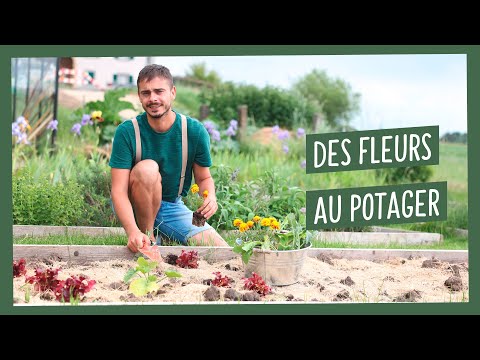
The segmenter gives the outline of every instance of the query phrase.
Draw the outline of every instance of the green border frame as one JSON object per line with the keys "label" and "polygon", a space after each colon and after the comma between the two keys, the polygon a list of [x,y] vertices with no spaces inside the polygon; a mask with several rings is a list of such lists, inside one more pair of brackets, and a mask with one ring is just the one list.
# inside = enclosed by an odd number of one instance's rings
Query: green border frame
{"label": "green border frame", "polygon": [[[160,314],[167,315],[185,314],[234,315],[249,314],[438,314],[480,314],[479,256],[479,242],[474,240],[479,238],[479,221],[473,221],[479,217],[480,201],[469,201],[469,303],[424,303],[324,304],[238,304],[174,305],[62,306],[46,306],[14,307],[12,301],[13,285],[11,267],[13,249],[11,241],[13,235],[12,224],[11,171],[2,171],[1,211],[0,224],[6,235],[0,245],[0,279],[3,285],[0,294],[0,314],[143,314]],[[11,57],[113,56],[198,56],[269,55],[396,54],[467,54],[468,150],[468,154],[479,154],[480,141],[474,141],[474,136],[479,134],[480,104],[480,45],[280,45],[142,45],[138,46],[108,45],[50,45],[46,46],[32,45],[3,45],[0,57],[0,83],[3,94],[10,94]],[[4,118],[4,131],[0,133],[3,139],[0,143],[3,149],[0,153],[2,168],[11,169],[10,125]],[[468,185],[469,199],[478,199],[480,192],[474,185],[479,183],[479,166],[474,166],[475,156],[468,156]],[[6,109],[7,119],[11,119],[11,96],[3,96],[0,100],[1,108]]]}

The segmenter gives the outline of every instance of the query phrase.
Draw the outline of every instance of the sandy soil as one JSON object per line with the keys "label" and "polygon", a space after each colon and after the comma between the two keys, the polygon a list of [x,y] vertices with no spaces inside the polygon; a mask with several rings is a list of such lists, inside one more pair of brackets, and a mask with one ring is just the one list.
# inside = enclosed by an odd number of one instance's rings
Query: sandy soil
{"label": "sandy soil", "polygon": [[[272,292],[265,296],[260,296],[254,301],[267,302],[340,302],[344,303],[359,302],[468,302],[468,263],[451,264],[424,258],[405,259],[397,258],[383,262],[309,257],[305,263],[298,283],[281,287],[272,287]],[[138,298],[128,292],[128,285],[123,283],[123,278],[128,269],[137,265],[134,261],[118,260],[93,263],[89,265],[67,267],[66,262],[45,261],[27,262],[27,275],[33,275],[36,266],[43,266],[47,263],[54,267],[61,267],[58,278],[65,279],[69,276],[83,274],[98,282],[85,296],[83,303],[94,304],[115,304],[127,302],[170,303],[201,303],[207,301],[204,294],[209,287],[206,283],[215,277],[213,273],[218,271],[234,280],[232,288],[243,294],[249,293],[243,287],[243,266],[239,257],[229,260],[210,264],[204,260],[199,260],[197,269],[184,269],[163,262],[156,271],[160,274],[166,269],[173,269],[181,273],[183,277],[176,279],[165,279],[160,282],[160,291]],[[14,304],[25,304],[25,291],[19,288],[24,284],[24,277],[14,278]],[[60,304],[54,299],[45,301],[49,294],[32,293],[29,304],[33,305],[46,304]],[[455,274],[461,279],[461,287],[454,291],[448,288],[444,282]],[[220,287],[217,303],[224,303],[231,300],[224,297],[228,288]],[[426,264],[433,267],[421,267],[427,259]]]}

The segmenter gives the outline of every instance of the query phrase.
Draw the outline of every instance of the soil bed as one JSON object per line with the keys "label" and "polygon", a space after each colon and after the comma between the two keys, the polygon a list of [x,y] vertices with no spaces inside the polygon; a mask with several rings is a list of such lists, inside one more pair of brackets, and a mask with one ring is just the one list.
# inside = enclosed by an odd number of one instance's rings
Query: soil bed
{"label": "soil bed", "polygon": [[[86,294],[81,304],[91,304],[154,303],[162,304],[171,303],[226,303],[253,302],[257,303],[272,302],[326,302],[359,303],[394,302],[469,302],[468,285],[468,263],[451,263],[431,258],[411,256],[407,258],[395,257],[382,261],[336,258],[323,254],[313,257],[307,257],[298,283],[287,286],[273,286],[270,294],[261,296],[243,288],[243,266],[240,257],[212,262],[200,257],[198,268],[186,269],[163,262],[156,270],[160,279],[165,270],[174,270],[182,274],[181,278],[162,280],[158,291],[139,298],[130,293],[123,279],[126,272],[137,265],[135,260],[122,259],[103,261],[97,261],[84,265],[77,265],[51,258],[34,258],[26,259],[27,276],[32,276],[36,267],[46,267],[61,268],[57,277],[62,281],[72,275],[84,275],[97,282],[91,291]],[[18,305],[63,305],[47,294],[31,292],[29,304],[25,303],[25,291],[19,288],[24,285],[25,277],[14,278],[14,303]],[[213,273],[217,271],[233,280],[230,287],[211,287],[209,282],[216,277]],[[163,252],[164,257],[171,254]]]}

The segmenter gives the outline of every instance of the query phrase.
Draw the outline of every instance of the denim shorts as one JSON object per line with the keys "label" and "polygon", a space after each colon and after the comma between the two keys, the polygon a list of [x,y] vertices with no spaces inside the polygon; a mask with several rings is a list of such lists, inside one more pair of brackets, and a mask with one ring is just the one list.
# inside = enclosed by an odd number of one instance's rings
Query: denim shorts
{"label": "denim shorts", "polygon": [[[198,227],[192,224],[192,220],[193,212],[184,203],[180,195],[174,202],[162,201],[161,206],[156,216],[154,223],[154,234],[157,238],[156,245],[161,245],[162,238],[175,241],[183,245],[187,245],[188,239],[193,236],[201,232],[212,228],[206,221],[203,227]],[[115,211],[112,204],[112,208],[115,214]]]}

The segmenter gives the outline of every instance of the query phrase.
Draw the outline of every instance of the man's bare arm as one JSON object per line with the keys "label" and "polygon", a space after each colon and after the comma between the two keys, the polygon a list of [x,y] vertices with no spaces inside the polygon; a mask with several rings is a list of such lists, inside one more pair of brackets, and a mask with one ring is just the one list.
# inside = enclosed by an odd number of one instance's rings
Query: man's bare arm
{"label": "man's bare arm", "polygon": [[130,171],[129,169],[123,169],[111,168],[111,174],[112,186],[111,193],[112,201],[114,206],[115,212],[127,234],[128,238],[128,243],[127,245],[132,252],[137,252],[139,248],[143,248],[144,241],[148,240],[147,245],[149,241],[147,236],[140,231],[135,221],[132,205],[128,196],[128,191]]}
{"label": "man's bare arm", "polygon": [[[206,190],[208,191],[208,196],[198,210],[208,219],[215,214],[218,208],[214,183],[213,179],[211,176],[209,167],[203,167],[195,163],[193,165],[193,171],[196,183],[200,189],[200,195]],[[197,209],[191,209],[195,211]]]}

